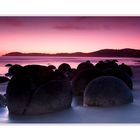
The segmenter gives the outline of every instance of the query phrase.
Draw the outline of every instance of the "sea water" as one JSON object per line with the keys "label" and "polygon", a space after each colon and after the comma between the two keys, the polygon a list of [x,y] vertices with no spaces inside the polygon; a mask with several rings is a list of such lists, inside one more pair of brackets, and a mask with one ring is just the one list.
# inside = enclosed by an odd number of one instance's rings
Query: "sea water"
{"label": "sea water", "polygon": [[[134,84],[134,88],[132,92],[134,97],[134,102],[130,104],[122,106],[116,107],[107,108],[97,107],[85,107],[80,104],[79,105],[74,101],[76,101],[75,97],[73,100],[71,109],[67,109],[62,111],[39,116],[9,116],[7,108],[0,108],[0,123],[140,123],[140,81],[139,68],[136,68],[134,72],[135,75],[133,79]],[[79,63],[84,61],[89,60],[94,64],[101,60],[112,59],[117,59],[119,64],[124,63],[133,66],[139,66],[140,64],[140,59],[132,58],[116,58],[94,57],[35,57],[19,56],[21,57],[9,56],[2,56],[4,57],[0,57],[0,74],[5,75],[3,74],[7,73],[8,68],[5,67],[5,64],[18,64],[22,65],[33,64],[48,65],[52,64],[56,66],[57,67],[62,63],[68,63],[70,64],[72,68],[76,68]],[[0,94],[5,94],[7,83],[2,83],[4,84],[0,84]]]}
{"label": "sea water", "polygon": [[123,58],[116,57],[112,58],[114,57],[54,57],[38,56],[1,56],[0,59],[0,74],[5,74],[7,71],[7,67],[6,69],[5,65],[10,63],[11,64],[19,64],[23,66],[29,64],[34,64],[45,65],[49,65],[51,64],[56,66],[57,67],[62,63],[66,63],[70,64],[72,68],[76,68],[79,63],[84,61],[89,60],[94,64],[96,64],[98,61],[103,60],[110,60],[114,59],[118,60],[118,64],[124,63],[130,65],[139,65],[140,63],[140,58],[125,58],[121,57]]}

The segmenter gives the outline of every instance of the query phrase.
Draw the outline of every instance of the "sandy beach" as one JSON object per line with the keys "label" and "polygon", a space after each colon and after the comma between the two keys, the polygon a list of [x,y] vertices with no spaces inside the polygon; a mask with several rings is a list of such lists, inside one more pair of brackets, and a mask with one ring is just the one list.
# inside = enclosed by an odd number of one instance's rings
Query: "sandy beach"
{"label": "sandy beach", "polygon": [[[134,88],[132,91],[134,99],[134,102],[130,104],[122,106],[116,107],[110,107],[106,108],[100,107],[85,107],[80,104],[76,98],[73,98],[72,107],[69,109],[63,111],[52,113],[46,115],[34,116],[9,116],[7,108],[0,108],[0,123],[139,123],[140,121],[140,66],[132,66],[133,71],[134,75],[133,80]],[[2,83],[4,84],[0,84],[0,94],[5,94],[7,83]]]}

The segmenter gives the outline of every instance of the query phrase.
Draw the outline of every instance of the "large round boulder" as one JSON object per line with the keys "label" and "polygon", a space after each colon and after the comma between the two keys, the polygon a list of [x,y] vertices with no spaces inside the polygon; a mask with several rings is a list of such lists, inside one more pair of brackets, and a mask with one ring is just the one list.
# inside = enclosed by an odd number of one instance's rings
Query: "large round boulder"
{"label": "large round boulder", "polygon": [[21,70],[12,77],[8,84],[6,93],[7,97],[7,103],[8,109],[10,114],[25,114],[25,111],[28,105],[29,104],[33,94],[36,89],[43,84],[44,84],[49,81],[50,81],[53,74],[53,71],[44,66],[34,65],[29,65],[24,67],[23,66],[22,70]]}
{"label": "large round boulder", "polygon": [[83,95],[85,88],[90,81],[100,76],[102,76],[105,74],[101,71],[99,70],[92,68],[94,69],[90,68],[92,69],[86,69],[82,71],[77,73],[72,80],[72,86],[73,94],[77,96],[83,96]]}
{"label": "large round boulder", "polygon": [[69,108],[70,106],[71,108],[72,96],[71,87],[69,82],[68,81],[60,80],[53,80],[55,81],[51,81],[41,86],[37,89],[32,97],[32,98],[28,107],[26,110],[25,114],[34,115],[42,114],[46,114],[50,112],[53,112]]}
{"label": "large round boulder", "polygon": [[120,69],[118,68],[109,68],[111,69],[107,69],[103,72],[105,72],[106,76],[114,76],[120,79],[131,89],[133,89],[133,84],[131,78],[128,76],[129,75]]}
{"label": "large round boulder", "polygon": [[24,114],[26,107],[36,87],[32,81],[32,77],[31,79],[30,75],[25,74],[24,71],[21,71],[17,74],[16,74],[13,76],[8,84],[6,92],[7,100],[7,105],[9,112],[9,114],[20,114],[20,115]]}
{"label": "large round boulder", "polygon": [[97,106],[106,107],[117,106],[127,104],[133,102],[133,96],[130,89],[125,85],[123,81],[115,77],[109,76],[104,76],[95,79],[90,82],[87,86],[84,93],[84,105],[91,106]]}
{"label": "large round boulder", "polygon": [[71,70],[71,66],[70,65],[66,63],[63,63],[59,65],[58,70],[59,70],[64,73],[65,73],[70,70]]}

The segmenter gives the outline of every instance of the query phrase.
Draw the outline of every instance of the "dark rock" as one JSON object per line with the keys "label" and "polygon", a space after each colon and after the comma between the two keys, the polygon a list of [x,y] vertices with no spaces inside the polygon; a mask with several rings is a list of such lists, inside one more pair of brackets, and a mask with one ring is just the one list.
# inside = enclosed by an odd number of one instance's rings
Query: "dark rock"
{"label": "dark rock", "polygon": [[52,76],[51,79],[52,80],[66,80],[67,79],[63,72],[62,72],[59,70],[55,70],[55,71]]}
{"label": "dark rock", "polygon": [[57,80],[55,81],[51,81],[39,87],[35,92],[32,98],[31,102],[26,110],[26,114],[33,115],[46,114],[50,112],[53,112],[69,108],[70,106],[71,108],[72,96],[71,87],[69,82],[67,81]]}
{"label": "dark rock", "polygon": [[119,68],[125,72],[131,77],[133,76],[133,72],[131,68],[132,67],[130,67],[127,65],[123,63],[124,64],[119,65]]}
{"label": "dark rock", "polygon": [[48,68],[52,70],[56,70],[56,67],[53,65],[49,65]]}
{"label": "dark rock", "polygon": [[51,80],[53,73],[54,73],[52,69],[48,68],[47,66],[39,65],[25,65],[23,71],[24,69],[24,73],[25,73],[31,77],[32,81],[35,85],[37,87]]}
{"label": "dark rock", "polygon": [[16,65],[12,65],[9,69],[7,74],[4,75],[8,76],[12,76],[20,71],[23,67],[21,65],[15,64]]}
{"label": "dark rock", "polygon": [[7,105],[9,112],[9,114],[17,114],[21,115],[24,114],[26,107],[32,95],[32,94],[34,91],[36,87],[32,81],[32,78],[22,70],[21,71],[13,76],[8,84],[6,93],[7,99]]}
{"label": "dark rock", "polygon": [[117,106],[130,103],[133,102],[133,96],[130,89],[125,85],[123,81],[115,77],[109,76],[104,76],[95,79],[90,82],[87,86],[84,93],[84,105],[93,106],[99,106],[106,107]]}
{"label": "dark rock", "polygon": [[68,80],[72,80],[75,75],[76,75],[77,71],[76,69],[72,68],[72,69],[66,72],[65,74],[68,79]]}
{"label": "dark rock", "polygon": [[7,98],[7,103],[8,109],[10,114],[25,114],[25,111],[28,105],[29,104],[33,94],[36,89],[37,88],[43,84],[44,84],[49,81],[50,81],[53,73],[53,71],[44,66],[36,65],[28,65],[24,67],[23,66],[22,70],[21,70],[13,76],[8,84],[7,91],[6,90]]}
{"label": "dark rock", "polygon": [[11,64],[6,64],[5,67],[10,67],[14,65]]}
{"label": "dark rock", "polygon": [[66,63],[62,63],[58,68],[58,70],[59,70],[64,73],[70,70],[71,70],[71,66],[70,65]]}
{"label": "dark rock", "polygon": [[133,89],[133,84],[131,78],[126,74],[128,73],[126,73],[120,69],[118,68],[109,68],[111,69],[107,69],[103,72],[105,72],[106,76],[114,76],[120,79],[131,89]]}
{"label": "dark rock", "polygon": [[8,82],[9,80],[9,78],[2,76],[0,76],[0,83]]}
{"label": "dark rock", "polygon": [[94,68],[94,65],[88,60],[85,62],[81,62],[77,67],[77,71],[79,71],[87,69]]}
{"label": "dark rock", "polygon": [[101,71],[96,69],[86,69],[82,71],[81,71],[78,73],[77,74],[72,80],[72,86],[73,94],[77,96],[83,96],[83,95],[85,88],[90,81],[100,76],[102,76],[105,74]]}
{"label": "dark rock", "polygon": [[95,66],[95,68],[102,70],[104,70],[110,68],[118,68],[118,64],[117,63],[116,64],[117,60],[107,60],[103,61],[99,61]]}

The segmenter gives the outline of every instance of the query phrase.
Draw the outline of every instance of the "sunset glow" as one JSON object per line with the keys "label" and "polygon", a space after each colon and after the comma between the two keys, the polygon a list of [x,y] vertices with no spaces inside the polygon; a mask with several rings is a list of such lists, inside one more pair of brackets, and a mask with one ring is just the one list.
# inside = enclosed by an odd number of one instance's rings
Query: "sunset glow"
{"label": "sunset glow", "polygon": [[102,49],[109,48],[114,49],[129,48],[140,49],[140,17],[0,17],[0,55],[10,52],[16,51],[23,52],[55,53],[64,52],[91,52]]}

